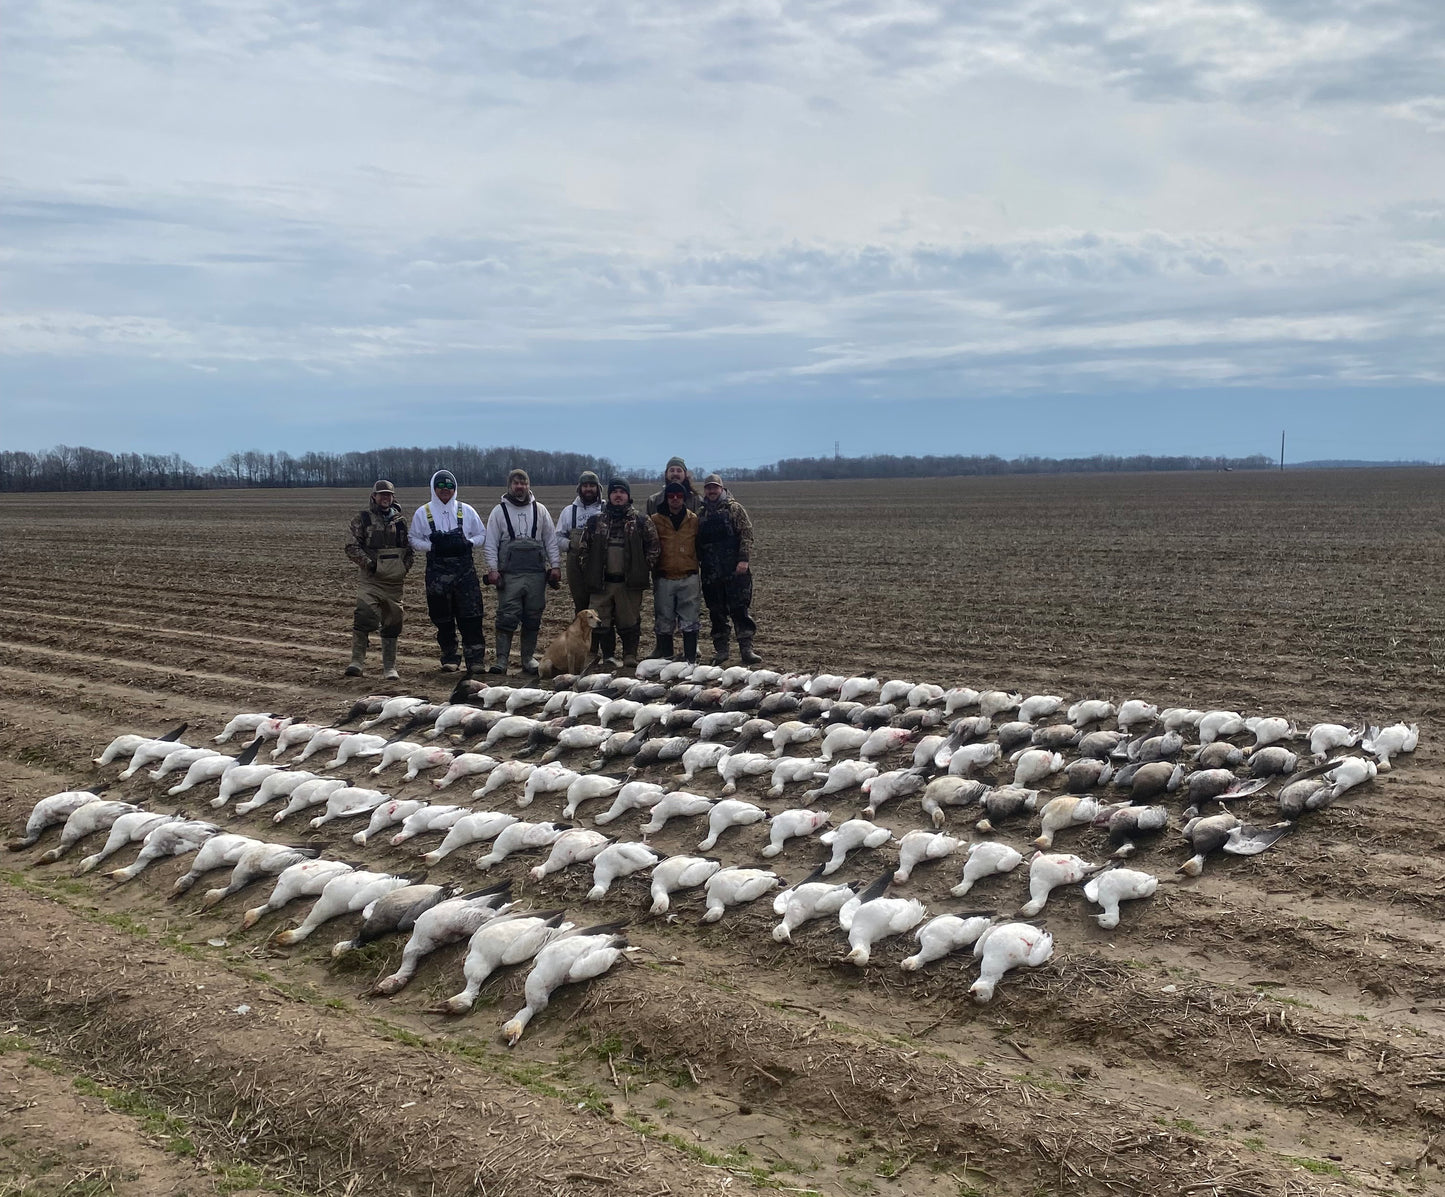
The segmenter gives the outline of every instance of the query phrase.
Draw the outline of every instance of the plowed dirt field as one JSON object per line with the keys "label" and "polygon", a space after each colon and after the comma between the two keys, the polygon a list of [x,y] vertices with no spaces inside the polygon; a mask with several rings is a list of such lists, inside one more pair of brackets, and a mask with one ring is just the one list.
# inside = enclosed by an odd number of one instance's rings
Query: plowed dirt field
{"label": "plowed dirt field", "polygon": [[[401,956],[397,936],[333,960],[330,947],[358,927],[352,914],[288,950],[271,941],[306,909],[301,902],[240,929],[269,881],[202,911],[204,888],[167,900],[186,859],[161,861],[126,884],[72,870],[91,840],[51,866],[37,863],[60,829],[0,862],[0,1194],[98,1193],[679,1194],[766,1191],[904,1195],[1437,1193],[1445,1190],[1445,805],[1445,599],[1445,470],[745,485],[736,492],[756,522],[758,646],[771,667],[1203,708],[1347,723],[1419,722],[1420,747],[1255,858],[1215,857],[1199,878],[1183,878],[1178,794],[1169,827],[1130,862],[1161,877],[1158,892],[1102,931],[1078,887],[1056,891],[1038,920],[1056,939],[1049,964],[1008,974],[987,1006],[967,995],[978,968],[967,952],[906,974],[911,937],[883,941],[865,969],[848,964],[835,920],[811,922],[780,946],[768,898],[701,925],[698,891],[676,895],[672,919],[653,917],[641,875],[588,903],[589,868],[529,878],[537,854],[517,855],[483,878],[464,850],[431,867],[426,879],[472,886],[509,878],[523,906],[565,909],[581,925],[626,919],[635,956],[593,983],[562,990],[511,1050],[498,1028],[523,1002],[524,966],[491,978],[468,1016],[435,1011],[459,987],[465,944],[437,951],[395,998],[365,996]],[[39,797],[109,782],[108,796],[214,819],[226,830],[323,845],[328,856],[413,875],[439,837],[354,845],[355,819],[319,828],[210,808],[216,783],[168,799],[168,783],[90,763],[114,736],[189,725],[184,741],[201,746],[237,711],[275,711],[327,725],[371,692],[446,698],[415,570],[397,684],[344,678],[354,573],[341,550],[354,492],[0,495],[8,620],[0,655],[0,824],[14,835]],[[922,866],[900,890],[937,912],[984,909],[1012,915],[1027,898],[1024,867],[952,899],[962,858]],[[801,838],[765,861],[766,824],[728,831],[716,854],[800,880],[823,850]],[[410,783],[354,760],[333,774],[404,797],[436,796],[426,772]],[[744,778],[738,793],[774,812],[802,804],[800,786],[767,800],[767,776]],[[859,852],[837,876],[867,882],[897,857],[890,848]],[[683,818],[651,839],[666,854],[695,850],[700,823]],[[875,818],[898,833],[926,824],[916,797],[889,804]],[[1098,862],[1108,853],[1100,831],[1071,829],[1056,847]],[[997,837],[1029,853],[1038,818],[1001,824]],[[825,800],[837,824],[861,809],[858,791]],[[1267,794],[1238,810],[1257,824],[1279,818]],[[527,817],[558,817],[562,794],[539,797]],[[965,838],[977,815],[951,810],[947,830]],[[637,811],[607,829],[636,840]],[[566,622],[556,596],[543,641]],[[484,514],[496,498],[462,491]],[[687,787],[718,795],[715,774]],[[591,752],[562,758],[586,771]],[[569,495],[541,492],[555,512]]]}

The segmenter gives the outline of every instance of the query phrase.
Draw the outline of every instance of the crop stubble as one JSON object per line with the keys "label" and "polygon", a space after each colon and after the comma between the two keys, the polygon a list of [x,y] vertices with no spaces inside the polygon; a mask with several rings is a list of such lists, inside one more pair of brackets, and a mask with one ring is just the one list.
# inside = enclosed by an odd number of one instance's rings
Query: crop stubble
{"label": "crop stubble", "polygon": [[[587,919],[631,917],[642,963],[559,999],[511,1055],[495,1047],[495,1023],[520,1002],[519,975],[491,984],[492,1001],[458,1024],[427,1012],[459,975],[460,952],[441,952],[394,1001],[368,1004],[354,995],[395,958],[397,946],[341,970],[326,959],[327,934],[285,957],[263,946],[278,919],[238,936],[239,897],[207,915],[161,900],[180,867],[156,866],[128,888],[59,881],[18,853],[4,888],[11,911],[0,1011],[83,1072],[147,1092],[193,1121],[203,1152],[254,1163],[307,1191],[384,1184],[398,1192],[590,1192],[609,1182],[637,1192],[713,1192],[754,1183],[835,1192],[1426,1192],[1438,1183],[1445,1052],[1438,918],[1445,909],[1445,828],[1434,810],[1445,642],[1442,474],[1434,470],[749,485],[737,488],[758,526],[756,613],[770,664],[1173,704],[1233,707],[1312,720],[1406,717],[1423,723],[1420,753],[1257,859],[1212,864],[1199,881],[1174,883],[1180,853],[1168,836],[1139,860],[1169,880],[1110,934],[1096,929],[1077,893],[1054,898],[1045,914],[1059,949],[1046,969],[1009,978],[986,1009],[966,1000],[970,970],[958,959],[902,975],[897,943],[863,974],[841,965],[837,935],[814,924],[791,950],[773,944],[761,905],[700,929],[692,900],[674,925],[648,919],[643,884],[624,881]],[[353,493],[315,492],[3,496],[12,630],[1,647],[0,816],[13,826],[39,795],[95,779],[87,759],[114,734],[190,719],[198,737],[238,710],[271,708],[326,722],[376,682],[337,677],[348,640],[351,568],[340,551]],[[443,694],[415,574],[397,692]],[[586,878],[570,872],[520,886],[526,900],[581,909]],[[937,910],[957,909],[949,865],[921,870],[909,887]],[[396,849],[358,849],[334,827],[339,855],[400,868]],[[1019,902],[1017,877],[969,896],[1008,911]],[[794,841],[779,864],[785,876],[805,872],[815,849]],[[737,831],[729,859],[755,858],[762,831]],[[432,880],[475,877],[462,853],[432,871]],[[674,852],[696,837],[674,824],[657,841]],[[139,777],[125,790],[163,800],[162,785]],[[885,808],[880,821],[907,828],[913,815]],[[259,833],[264,812],[228,823]],[[1067,847],[1097,857],[1091,832]],[[184,1027],[180,1045],[146,1030]]]}

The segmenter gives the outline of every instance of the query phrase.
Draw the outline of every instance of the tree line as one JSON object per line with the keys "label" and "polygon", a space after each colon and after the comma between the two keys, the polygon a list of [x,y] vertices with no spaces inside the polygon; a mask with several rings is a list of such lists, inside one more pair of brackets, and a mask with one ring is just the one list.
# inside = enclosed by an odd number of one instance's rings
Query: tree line
{"label": "tree line", "polygon": [[[114,453],[91,448],[59,446],[44,452],[0,451],[0,492],[72,490],[133,490],[322,487],[367,487],[383,476],[399,486],[425,487],[436,469],[452,469],[466,487],[502,487],[510,470],[521,464],[536,485],[574,485],[582,470],[594,470],[603,481],[622,472],[610,458],[509,446],[484,447],[463,444],[439,447],[394,447],[343,453],[234,452],[209,469],[201,469],[177,455]],[[728,480],[771,481],[1026,474],[1269,469],[1275,464],[1270,457],[1259,454],[1240,458],[1200,456],[1100,455],[1084,458],[969,456],[953,455],[784,458],[769,466],[723,471]]]}

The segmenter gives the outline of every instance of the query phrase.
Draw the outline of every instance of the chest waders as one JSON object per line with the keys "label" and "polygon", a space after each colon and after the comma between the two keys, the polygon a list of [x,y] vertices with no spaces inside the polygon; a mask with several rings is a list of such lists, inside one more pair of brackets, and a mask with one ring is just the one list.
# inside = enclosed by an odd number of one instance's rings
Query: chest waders
{"label": "chest waders", "polygon": [[[425,577],[428,613],[436,628],[442,670],[453,670],[465,660],[468,673],[481,671],[486,661],[481,586],[473,561],[472,544],[463,531],[461,505],[458,505],[456,527],[444,530],[438,528],[429,502],[424,508],[430,532]],[[462,645],[458,652],[458,628]]]}
{"label": "chest waders", "polygon": [[521,627],[520,657],[522,670],[527,673],[536,673],[538,668],[535,651],[545,603],[545,586],[548,563],[546,546],[538,536],[539,506],[535,498],[530,501],[531,515],[530,530],[519,512],[519,526],[514,524],[509,510],[510,500],[505,497],[500,504],[508,536],[498,545],[497,566],[500,575],[496,621],[496,662],[492,672],[505,673],[514,632]]}
{"label": "chest waders", "polygon": [[727,506],[720,503],[714,508],[705,503],[699,511],[698,552],[702,581],[702,595],[711,620],[711,636],[715,651],[712,663],[719,664],[728,660],[730,637],[729,621],[736,632],[741,659],[750,664],[760,661],[751,649],[757,626],[751,617],[752,573],[737,574],[739,538]]}
{"label": "chest waders", "polygon": [[582,559],[582,542],[585,531],[587,517],[582,519],[579,526],[579,518],[582,514],[578,500],[571,503],[572,515],[572,526],[568,536],[567,550],[565,566],[567,584],[574,604],[574,615],[588,606],[589,590],[583,574]]}
{"label": "chest waders", "polygon": [[399,516],[393,507],[388,518],[378,518],[373,508],[363,512],[365,531],[360,535],[359,545],[368,563],[358,583],[356,605],[354,611],[352,657],[344,672],[346,676],[362,676],[371,632],[379,629],[382,652],[383,678],[390,680],[397,678],[396,649],[404,618],[403,585],[406,573],[406,550],[401,543],[402,537],[397,531]]}

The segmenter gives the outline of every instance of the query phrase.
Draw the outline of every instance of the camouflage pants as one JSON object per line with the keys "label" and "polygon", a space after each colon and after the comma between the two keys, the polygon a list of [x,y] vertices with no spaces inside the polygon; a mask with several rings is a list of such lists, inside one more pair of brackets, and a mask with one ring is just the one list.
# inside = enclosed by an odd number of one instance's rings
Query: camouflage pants
{"label": "camouflage pants", "polygon": [[[428,613],[436,628],[436,636],[442,664],[459,664],[464,655],[468,667],[482,665],[485,655],[485,641],[480,581],[474,569],[466,569],[456,574],[429,563],[426,578],[426,593]],[[458,650],[458,629],[460,629],[461,651]]]}
{"label": "camouflage pants", "polygon": [[623,582],[607,583],[604,591],[592,594],[588,605],[599,614],[599,621],[598,630],[619,629],[629,629],[640,626],[643,590],[628,589]]}
{"label": "camouflage pants", "polygon": [[751,573],[729,575],[723,578],[702,583],[702,593],[711,621],[711,638],[715,648],[726,648],[729,642],[729,620],[735,629],[739,644],[751,644],[757,629],[750,612],[753,585]]}

